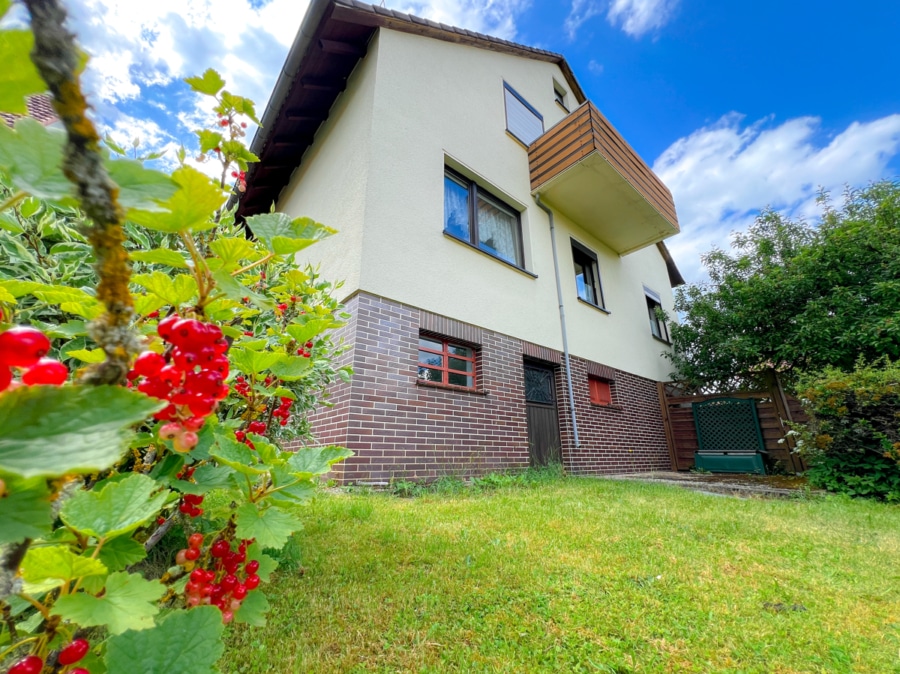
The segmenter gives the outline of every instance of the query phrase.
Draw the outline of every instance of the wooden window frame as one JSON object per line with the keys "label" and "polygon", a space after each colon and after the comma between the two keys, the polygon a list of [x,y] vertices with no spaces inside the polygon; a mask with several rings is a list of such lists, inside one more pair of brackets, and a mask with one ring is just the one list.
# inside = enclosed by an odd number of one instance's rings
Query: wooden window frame
{"label": "wooden window frame", "polygon": [[[469,344],[465,344],[454,339],[430,334],[420,334],[420,338],[435,342],[441,342],[442,350],[438,351],[418,344],[417,359],[417,380],[430,385],[436,385],[471,391],[477,391],[478,382],[477,361],[477,349]],[[424,368],[441,371],[441,381],[437,382],[418,377],[418,368]],[[442,356],[442,366],[438,367],[427,363],[422,363],[419,359],[419,353],[424,352]],[[472,363],[471,373],[450,368],[450,357]],[[472,382],[471,386],[449,383],[449,374],[459,374],[467,377],[471,376]],[[466,357],[450,353],[450,346],[467,349],[472,353],[471,357]]]}
{"label": "wooden window frame", "polygon": [[[523,236],[520,211],[493,193],[483,188],[477,183],[449,167],[445,166],[444,173],[445,179],[449,178],[460,186],[468,190],[469,199],[468,208],[468,240],[461,238],[447,230],[447,213],[444,214],[444,234],[465,243],[494,258],[525,272]],[[515,217],[516,225],[516,254],[517,260],[511,261],[497,255],[481,245],[478,227],[478,200],[480,195],[496,202],[502,207],[509,210]]]}
{"label": "wooden window frame", "polygon": [[[606,311],[605,300],[597,255],[587,247],[581,244],[574,239],[570,239],[572,248],[573,266],[573,272],[575,272],[576,284],[576,293],[579,300],[601,310]],[[574,266],[578,264],[582,266],[588,268],[593,278],[592,286],[594,294],[598,301],[592,302],[578,294],[577,281],[577,271]],[[588,261],[587,265],[579,261],[579,257]]]}
{"label": "wooden window frame", "polygon": [[[588,378],[590,403],[605,407],[613,407],[613,383],[610,381],[601,377],[589,375]],[[603,387],[609,393],[605,400],[598,391]]]}

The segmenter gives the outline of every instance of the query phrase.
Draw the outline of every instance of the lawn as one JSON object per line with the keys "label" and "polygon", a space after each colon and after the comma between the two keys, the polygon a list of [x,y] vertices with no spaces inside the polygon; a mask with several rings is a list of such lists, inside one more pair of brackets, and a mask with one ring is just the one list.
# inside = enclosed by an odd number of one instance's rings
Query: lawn
{"label": "lawn", "polygon": [[269,590],[273,606],[266,629],[233,628],[222,666],[225,672],[746,672],[900,672],[900,507],[834,498],[803,500],[741,500],[684,491],[673,487],[587,479],[542,478],[532,484],[464,494],[430,494],[416,498],[361,493],[321,495],[306,513],[300,567],[280,573]]}

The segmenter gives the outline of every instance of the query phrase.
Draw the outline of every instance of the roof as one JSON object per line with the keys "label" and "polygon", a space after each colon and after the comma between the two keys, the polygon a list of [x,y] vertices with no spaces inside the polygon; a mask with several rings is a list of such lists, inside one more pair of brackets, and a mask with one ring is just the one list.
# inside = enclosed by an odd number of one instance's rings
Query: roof
{"label": "roof", "polygon": [[49,95],[43,94],[29,96],[26,101],[27,109],[27,115],[22,115],[7,113],[0,113],[0,117],[5,122],[7,126],[12,127],[16,120],[26,116],[34,119],[46,126],[59,120],[52,106],[52,99]]}
{"label": "roof", "polygon": [[386,28],[465,45],[558,64],[578,102],[586,100],[583,92],[565,58],[559,54],[432,21],[394,10],[353,0],[312,0],[283,67],[250,148],[261,160],[251,165],[248,173],[246,190],[239,198],[238,219],[262,212],[267,212],[289,180],[294,169],[300,165],[303,154],[312,143],[317,130],[328,117],[331,108],[359,60],[365,56],[369,42],[378,28]]}

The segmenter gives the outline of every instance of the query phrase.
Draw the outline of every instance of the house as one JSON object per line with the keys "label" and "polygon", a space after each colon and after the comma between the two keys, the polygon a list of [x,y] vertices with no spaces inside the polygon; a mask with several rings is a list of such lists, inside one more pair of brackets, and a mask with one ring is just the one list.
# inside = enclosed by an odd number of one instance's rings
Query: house
{"label": "house", "polygon": [[424,479],[522,467],[560,459],[572,473],[633,472],[672,467],[661,415],[657,382],[667,379],[668,331],[656,310],[673,311],[672,286],[683,282],[662,240],[679,232],[671,193],[587,98],[563,56],[350,0],[312,0],[251,147],[261,160],[250,170],[237,217],[268,211],[271,205],[293,216],[308,216],[338,229],[339,234],[313,247],[302,261],[321,262],[325,277],[344,280],[343,299],[353,317],[339,334],[351,347],[344,358],[356,370],[351,382],[334,385],[329,406],[318,409],[311,420],[319,441],[349,446],[357,455],[339,466],[337,478],[346,482]]}

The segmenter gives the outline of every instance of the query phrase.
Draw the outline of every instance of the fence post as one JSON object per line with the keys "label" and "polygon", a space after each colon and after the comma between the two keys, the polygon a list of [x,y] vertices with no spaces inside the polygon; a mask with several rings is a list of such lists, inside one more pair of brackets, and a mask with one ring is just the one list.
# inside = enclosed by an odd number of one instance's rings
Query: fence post
{"label": "fence post", "polygon": [[657,382],[658,393],[663,424],[673,472],[679,470],[673,432],[671,425],[664,382]]}
{"label": "fence post", "polygon": [[765,374],[769,390],[782,428],[783,438],[788,449],[793,471],[796,472],[803,472],[803,466],[799,458],[794,452],[796,448],[796,443],[793,437],[786,434],[789,429],[784,422],[793,422],[793,418],[791,413],[789,404],[778,374],[773,368],[769,368]]}

